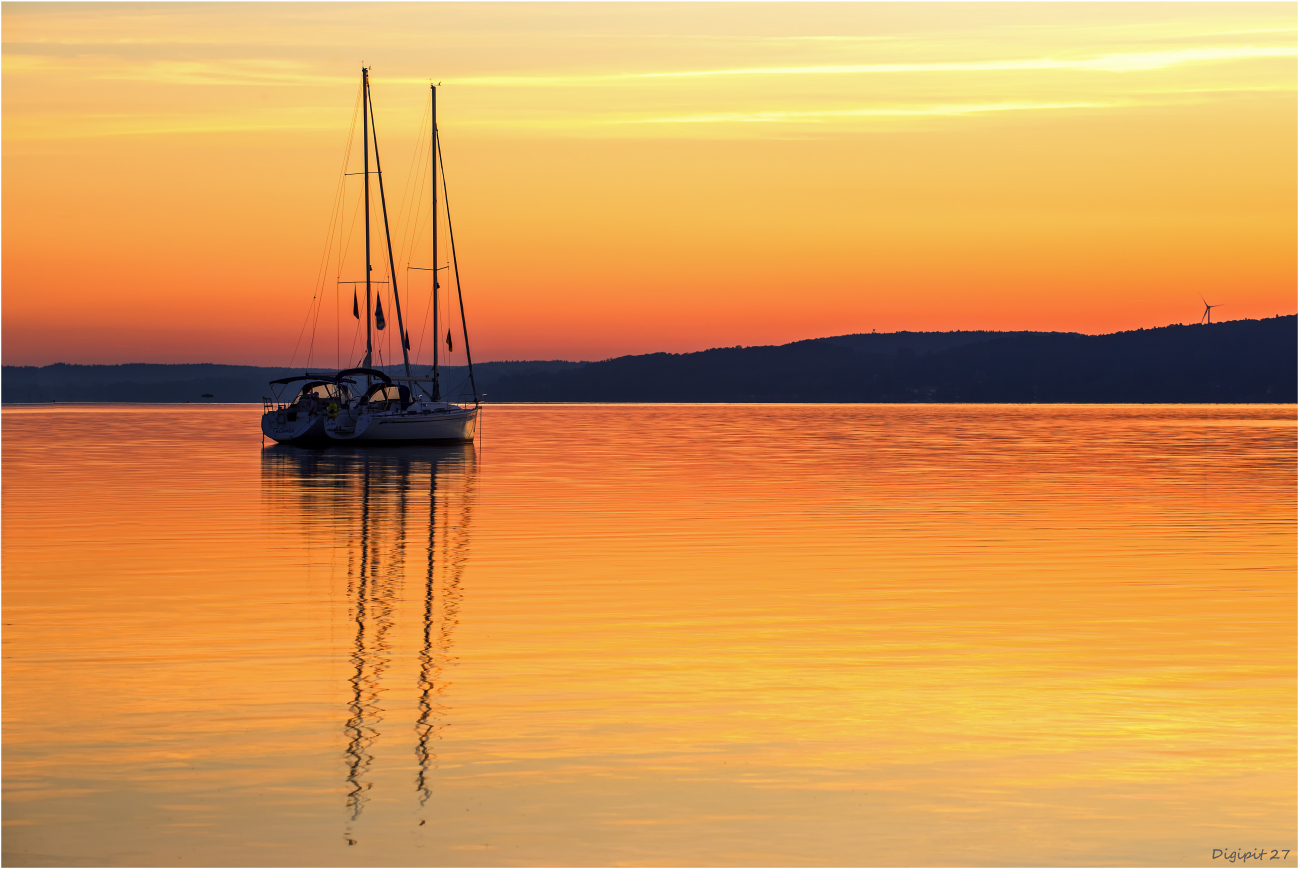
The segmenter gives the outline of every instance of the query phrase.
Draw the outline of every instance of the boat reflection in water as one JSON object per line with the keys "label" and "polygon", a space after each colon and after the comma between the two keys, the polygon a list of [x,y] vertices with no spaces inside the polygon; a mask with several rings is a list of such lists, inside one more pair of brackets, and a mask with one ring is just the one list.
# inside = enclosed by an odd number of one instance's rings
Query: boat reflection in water
{"label": "boat reflection in water", "polygon": [[438,758],[433,748],[445,723],[441,696],[447,685],[443,672],[453,663],[452,645],[462,594],[460,584],[470,553],[470,529],[474,498],[475,456],[472,443],[454,445],[314,450],[279,445],[262,450],[263,490],[273,512],[287,511],[312,550],[313,563],[323,557],[346,578],[348,625],[355,628],[351,638],[349,696],[344,723],[347,809],[353,822],[361,817],[375,783],[372,773],[386,711],[408,706],[409,668],[414,667],[414,794],[421,807],[431,798],[431,772]]}

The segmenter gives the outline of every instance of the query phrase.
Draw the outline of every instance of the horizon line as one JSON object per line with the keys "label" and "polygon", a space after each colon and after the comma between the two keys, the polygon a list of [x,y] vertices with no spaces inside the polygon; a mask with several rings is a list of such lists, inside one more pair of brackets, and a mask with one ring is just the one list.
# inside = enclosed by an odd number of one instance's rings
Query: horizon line
{"label": "horizon line", "polygon": [[[1296,317],[1300,314],[1293,313],[1254,318],[1246,317],[1210,323],[1192,322],[1187,323],[1177,322],[1162,325],[1093,333],[1064,330],[1035,330],[959,329],[922,331],[900,330],[889,332],[852,332],[797,339],[778,344],[718,345],[701,349],[677,352],[657,350],[608,356],[596,359],[496,359],[481,361],[478,365],[562,362],[572,364],[590,364],[628,357],[660,354],[683,355],[721,350],[779,347],[805,342],[866,335],[929,335],[963,333],[990,333],[1011,335],[1028,334],[1071,334],[1096,337],[1157,329],[1208,325],[1217,326],[1237,322],[1255,322],[1286,317]],[[23,363],[0,362],[0,368],[45,368],[61,365],[67,366],[100,367],[139,365],[177,366],[188,365],[208,365],[232,367],[296,369],[318,367],[309,365],[238,363],[203,361],[195,362],[65,362],[60,361],[38,365]],[[380,369],[402,366],[401,362],[374,366]],[[462,364],[439,365],[444,368],[466,367]],[[432,368],[426,362],[417,367]]]}

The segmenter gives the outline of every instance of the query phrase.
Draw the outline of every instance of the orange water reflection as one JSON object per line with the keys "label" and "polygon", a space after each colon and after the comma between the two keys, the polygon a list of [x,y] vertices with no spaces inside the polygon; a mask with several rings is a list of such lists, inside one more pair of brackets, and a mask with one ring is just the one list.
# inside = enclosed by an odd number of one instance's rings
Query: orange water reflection
{"label": "orange water reflection", "polygon": [[1210,864],[1212,848],[1291,848],[1295,857],[1295,407],[523,406],[489,408],[478,447],[316,452],[258,447],[254,407],[4,409],[5,847],[9,863],[287,863]]}
{"label": "orange water reflection", "polygon": [[[399,613],[411,601],[420,607],[421,624],[418,645],[417,713],[413,741],[417,767],[413,782],[422,807],[431,795],[431,770],[436,764],[435,744],[445,723],[441,695],[447,686],[443,671],[452,661],[453,636],[462,595],[460,584],[467,563],[473,498],[474,455],[472,445],[450,447],[314,450],[275,446],[261,452],[264,490],[274,515],[282,512],[308,536],[335,539],[346,556],[346,592],[356,632],[352,642],[349,714],[346,723],[347,802],[353,822],[360,819],[372,785],[368,775],[374,759],[371,749],[380,738],[385,709],[385,673],[392,667],[395,650],[392,637]],[[419,569],[413,561],[423,562],[418,592],[406,587]]]}

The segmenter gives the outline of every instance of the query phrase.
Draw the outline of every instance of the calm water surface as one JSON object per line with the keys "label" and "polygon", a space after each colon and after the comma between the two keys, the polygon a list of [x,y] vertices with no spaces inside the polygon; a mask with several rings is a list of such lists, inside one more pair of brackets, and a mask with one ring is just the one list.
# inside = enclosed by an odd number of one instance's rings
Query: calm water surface
{"label": "calm water surface", "polygon": [[1292,849],[1277,865],[1296,865],[1296,407],[844,406],[490,406],[477,447],[309,451],[260,445],[256,406],[50,407],[3,409],[4,860],[6,864],[1097,864],[1214,865],[1212,849]]}

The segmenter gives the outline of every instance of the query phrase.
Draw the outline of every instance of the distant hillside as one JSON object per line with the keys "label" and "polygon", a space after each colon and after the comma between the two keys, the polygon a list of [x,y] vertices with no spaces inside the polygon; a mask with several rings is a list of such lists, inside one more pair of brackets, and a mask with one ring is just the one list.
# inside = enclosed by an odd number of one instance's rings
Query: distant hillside
{"label": "distant hillside", "polygon": [[[1153,403],[1240,402],[1295,403],[1297,396],[1297,317],[1292,315],[1260,320],[1240,320],[1201,326],[1180,325],[1095,336],[1072,333],[1015,332],[873,333],[814,339],[776,346],[722,348],[687,354],[654,353],[595,362],[494,362],[475,366],[477,389],[491,401],[570,402],[1008,402]],[[63,401],[140,402],[259,402],[270,379],[299,373],[303,370],[219,365],[148,365],[86,366],[58,364],[39,368],[3,366],[0,398],[6,403]],[[444,390],[454,394],[466,378],[465,368],[443,369]]]}
{"label": "distant hillside", "polygon": [[1202,326],[1173,326],[1096,336],[1068,333],[1012,333],[980,332],[868,334],[809,340],[778,346],[725,348],[686,354],[661,353],[617,358],[562,371],[505,375],[494,387],[493,401],[880,402],[921,401],[966,402],[1082,402],[1087,403],[1296,402],[1297,317],[1293,315],[1261,320],[1241,320]]}
{"label": "distant hillside", "polygon": [[[5,366],[0,370],[0,398],[4,403],[79,402],[149,402],[154,403],[213,402],[256,403],[269,393],[269,380],[305,373],[303,369],[207,364],[177,364],[72,365],[59,363],[43,367]],[[579,367],[582,363],[541,361],[537,362],[492,362],[475,365],[475,378],[479,391],[490,395],[494,386],[504,374],[543,373]],[[447,393],[455,395],[462,386],[467,389],[467,369],[463,366],[442,368],[440,379]],[[385,371],[394,372],[401,366],[385,366]]]}

